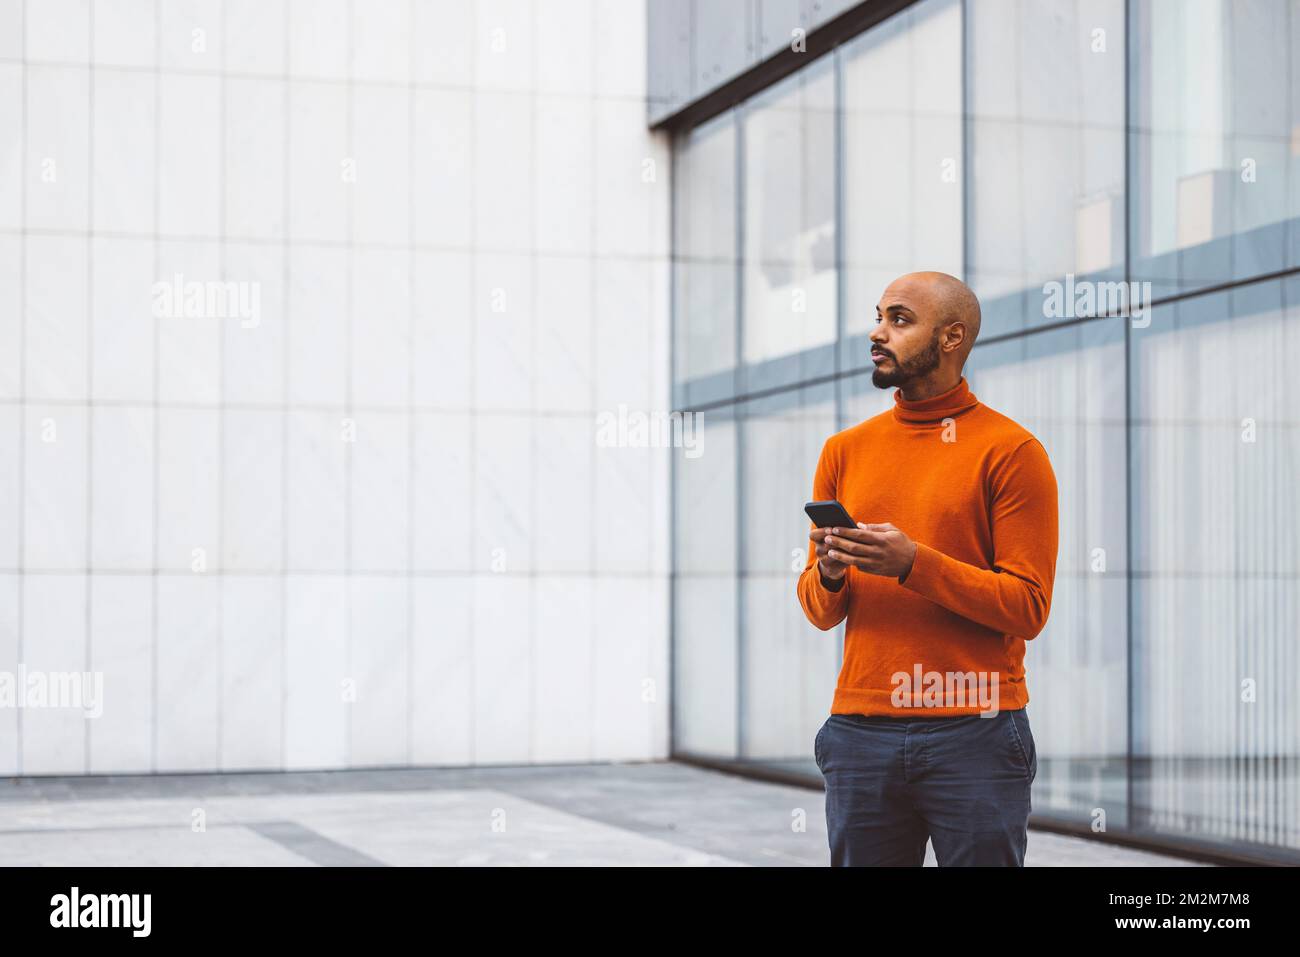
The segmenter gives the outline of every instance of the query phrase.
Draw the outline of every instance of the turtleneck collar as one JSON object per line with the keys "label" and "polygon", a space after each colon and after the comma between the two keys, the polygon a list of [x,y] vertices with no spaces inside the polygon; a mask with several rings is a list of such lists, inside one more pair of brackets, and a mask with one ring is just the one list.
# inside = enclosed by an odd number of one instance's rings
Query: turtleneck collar
{"label": "turtleneck collar", "polygon": [[955,416],[970,410],[980,403],[971,390],[963,374],[955,386],[945,392],[926,399],[913,401],[902,398],[902,389],[894,391],[894,415],[897,421],[907,424],[917,425],[937,423],[950,416]]}

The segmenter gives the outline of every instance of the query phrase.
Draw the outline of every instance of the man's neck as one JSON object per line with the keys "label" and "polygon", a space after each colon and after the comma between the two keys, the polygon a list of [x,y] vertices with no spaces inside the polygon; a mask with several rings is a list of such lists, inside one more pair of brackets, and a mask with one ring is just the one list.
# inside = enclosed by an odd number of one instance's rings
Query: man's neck
{"label": "man's neck", "polygon": [[958,385],[962,373],[958,372],[935,373],[922,378],[911,381],[905,386],[899,388],[903,399],[912,402],[925,400],[946,392]]}

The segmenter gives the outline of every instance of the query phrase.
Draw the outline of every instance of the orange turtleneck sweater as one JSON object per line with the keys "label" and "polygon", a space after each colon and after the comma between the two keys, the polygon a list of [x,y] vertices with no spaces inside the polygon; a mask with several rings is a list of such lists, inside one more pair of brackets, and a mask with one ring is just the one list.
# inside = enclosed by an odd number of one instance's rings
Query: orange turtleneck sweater
{"label": "orange turtleneck sweater", "polygon": [[850,567],[836,590],[829,589],[820,574],[814,545],[796,588],[807,619],[824,631],[847,619],[843,660],[831,713],[949,716],[1022,708],[1029,700],[1023,664],[1025,644],[1041,632],[1049,615],[1058,546],[1057,482],[1045,449],[1032,434],[1012,420],[977,401],[963,376],[951,390],[928,399],[908,402],[897,389],[893,408],[828,438],[814,473],[813,500],[838,499],[858,523],[892,523],[918,545],[912,568],[901,578],[881,576]]}

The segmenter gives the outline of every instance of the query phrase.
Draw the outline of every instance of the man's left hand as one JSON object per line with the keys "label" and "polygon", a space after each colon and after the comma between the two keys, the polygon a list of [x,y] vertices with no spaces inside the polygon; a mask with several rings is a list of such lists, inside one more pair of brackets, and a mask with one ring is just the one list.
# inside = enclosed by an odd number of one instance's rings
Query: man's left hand
{"label": "man's left hand", "polygon": [[904,533],[889,523],[859,523],[856,528],[833,528],[825,540],[829,548],[828,557],[835,561],[858,568],[872,574],[900,578],[910,572],[916,552],[916,544]]}

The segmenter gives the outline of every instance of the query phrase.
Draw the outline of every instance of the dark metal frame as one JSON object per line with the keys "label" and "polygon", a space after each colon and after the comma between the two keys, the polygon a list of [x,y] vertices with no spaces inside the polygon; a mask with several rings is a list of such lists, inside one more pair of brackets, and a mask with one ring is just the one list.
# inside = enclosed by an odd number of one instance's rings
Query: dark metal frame
{"label": "dark metal frame", "polygon": [[732,108],[832,51],[835,47],[867,30],[913,4],[917,0],[882,0],[861,3],[822,25],[809,31],[805,38],[805,52],[796,52],[788,46],[675,112],[653,123],[651,129],[676,131],[691,129]]}

